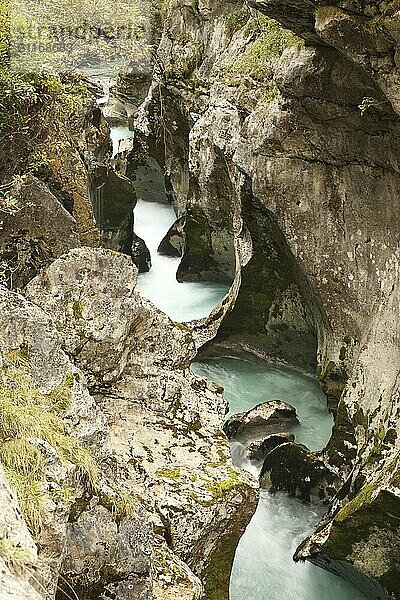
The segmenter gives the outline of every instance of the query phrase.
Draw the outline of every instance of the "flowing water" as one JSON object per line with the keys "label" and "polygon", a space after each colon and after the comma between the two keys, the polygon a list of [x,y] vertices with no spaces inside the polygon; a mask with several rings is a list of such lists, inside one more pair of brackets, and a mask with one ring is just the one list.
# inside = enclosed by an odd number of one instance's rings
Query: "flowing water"
{"label": "flowing water", "polygon": [[[237,548],[231,579],[230,600],[365,600],[364,596],[349,583],[308,563],[296,564],[291,560],[296,547],[305,536],[312,531],[322,514],[321,509],[279,493],[272,494],[262,490],[258,507]],[[333,420],[326,409],[326,400],[315,378],[298,370],[270,365],[257,361],[248,361],[225,357],[192,364],[192,371],[223,385],[230,405],[230,414],[248,410],[260,402],[276,399],[288,402],[296,407],[300,423],[293,431],[297,440],[316,450],[321,449],[329,439]],[[151,271],[138,277],[138,290],[176,321],[185,321],[206,316],[226,292],[226,286],[212,283],[178,283],[175,275],[180,259],[162,256],[157,253],[158,245],[176,218],[170,205],[139,200],[135,212],[135,232],[146,241],[152,257]],[[260,466],[245,461],[240,444],[232,444],[233,461],[257,476]]]}
{"label": "flowing water", "polygon": [[[312,531],[322,514],[321,509],[279,493],[271,494],[262,490],[257,510],[238,546],[231,577],[231,600],[321,600],[364,600],[365,596],[347,582],[309,563],[297,564],[293,562],[292,557],[299,543]],[[192,368],[195,373],[207,377],[223,386],[230,406],[230,413],[246,411],[258,403],[274,399],[285,401],[296,407],[300,424],[292,429],[297,441],[305,444],[313,450],[321,449],[329,439],[333,421],[326,408],[326,399],[315,378],[298,370],[266,364],[260,361],[247,361],[230,358],[219,358],[193,364]],[[261,466],[244,461],[242,447],[234,443],[231,448],[234,462],[257,476]]]}
{"label": "flowing water", "polygon": [[223,298],[227,291],[227,286],[219,283],[198,283],[193,282],[179,283],[176,279],[176,272],[181,259],[160,255],[157,251],[158,246],[170,227],[176,219],[174,211],[170,205],[166,203],[147,202],[139,200],[134,211],[135,233],[140,237],[144,239],[151,254],[152,267],[148,273],[141,274],[138,281],[138,288],[142,295],[149,299],[174,320],[182,322],[207,316],[215,305]]}
{"label": "flowing water", "polygon": [[119,145],[121,141],[132,138],[135,133],[125,126],[119,126],[117,127],[112,127],[110,131],[110,135],[112,143],[112,158],[115,157],[119,150]]}

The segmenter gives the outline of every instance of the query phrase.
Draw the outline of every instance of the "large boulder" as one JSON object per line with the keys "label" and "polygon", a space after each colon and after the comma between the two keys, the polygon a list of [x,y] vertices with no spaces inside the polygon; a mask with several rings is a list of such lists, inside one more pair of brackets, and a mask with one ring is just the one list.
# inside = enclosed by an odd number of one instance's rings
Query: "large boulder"
{"label": "large boulder", "polygon": [[290,496],[294,496],[317,504],[328,503],[341,485],[341,481],[337,474],[317,456],[302,445],[290,442],[278,446],[269,453],[264,460],[260,475],[260,486],[265,489],[286,491]]}
{"label": "large boulder", "polygon": [[278,400],[273,400],[259,404],[245,413],[238,413],[229,418],[224,425],[224,430],[228,438],[242,443],[247,446],[253,441],[257,439],[259,440],[270,434],[287,431],[288,428],[298,424],[296,409],[289,404]]}
{"label": "large boulder", "polygon": [[23,287],[28,281],[34,277],[41,268],[46,266],[69,249],[80,246],[80,242],[75,220],[45,184],[29,174],[24,180],[17,180],[7,193],[9,198],[12,202],[12,209],[7,212],[1,212],[0,245],[0,261],[7,266],[3,276],[12,287]]}

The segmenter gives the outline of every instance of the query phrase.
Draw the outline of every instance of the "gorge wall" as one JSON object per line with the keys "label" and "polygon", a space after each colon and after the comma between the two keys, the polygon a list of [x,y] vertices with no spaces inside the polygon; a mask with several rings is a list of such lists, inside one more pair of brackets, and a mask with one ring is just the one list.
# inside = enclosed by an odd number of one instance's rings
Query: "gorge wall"
{"label": "gorge wall", "polygon": [[[382,598],[398,596],[399,441],[399,242],[400,184],[398,154],[399,118],[398,54],[400,25],[397,3],[336,2],[329,6],[313,1],[275,1],[252,2],[253,10],[240,3],[188,2],[180,0],[170,4],[159,49],[160,64],[135,126],[144,148],[163,166],[186,244],[178,277],[186,280],[235,279],[230,298],[214,317],[218,321],[226,310],[215,339],[202,350],[207,354],[250,352],[317,371],[337,419],[325,455],[346,483],[333,502],[331,514],[296,555],[353,579],[359,585]],[[373,592],[365,574],[378,583]]]}

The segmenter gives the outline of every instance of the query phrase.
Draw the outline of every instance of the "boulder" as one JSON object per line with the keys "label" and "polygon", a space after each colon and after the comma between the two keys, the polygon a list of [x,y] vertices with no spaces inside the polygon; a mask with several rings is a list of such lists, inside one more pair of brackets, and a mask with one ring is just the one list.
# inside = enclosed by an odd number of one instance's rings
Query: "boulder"
{"label": "boulder", "polygon": [[281,490],[285,491],[291,496],[297,497],[318,504],[325,504],[329,502],[341,485],[341,480],[319,457],[304,446],[293,442],[289,442],[278,446],[266,456],[260,475],[260,487],[274,491]]}
{"label": "boulder", "polygon": [[165,236],[159,245],[158,250],[159,253],[167,256],[176,257],[181,257],[183,254],[185,243],[185,236],[183,228],[185,220],[185,218],[181,217],[175,221],[175,222],[170,228]]}
{"label": "boulder", "polygon": [[250,460],[255,461],[262,461],[267,455],[270,452],[276,447],[289,442],[294,442],[295,438],[294,434],[287,432],[281,433],[276,433],[268,435],[264,439],[255,441],[250,444],[246,450],[245,454]]}
{"label": "boulder", "polygon": [[29,174],[22,182],[18,181],[9,192],[10,196],[14,199],[15,209],[8,213],[1,213],[0,244],[0,261],[4,261],[7,266],[4,276],[8,283],[13,287],[22,287],[35,276],[40,269],[50,264],[53,260],[72,248],[80,246],[80,242],[76,227],[76,221],[44,183]]}
{"label": "boulder", "polygon": [[296,409],[289,404],[278,400],[272,400],[267,402],[259,404],[247,412],[234,415],[228,419],[224,425],[224,430],[228,438],[242,443],[248,445],[255,440],[260,440],[271,434],[288,431],[286,430],[298,423]]}

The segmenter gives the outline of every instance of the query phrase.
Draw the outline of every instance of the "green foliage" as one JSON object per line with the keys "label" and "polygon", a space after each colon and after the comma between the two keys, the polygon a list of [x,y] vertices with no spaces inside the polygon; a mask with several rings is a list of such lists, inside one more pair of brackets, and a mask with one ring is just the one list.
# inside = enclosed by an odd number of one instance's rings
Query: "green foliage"
{"label": "green foliage", "polygon": [[73,374],[68,374],[63,382],[57,386],[48,394],[44,394],[38,389],[31,376],[27,351],[23,348],[6,356],[6,365],[0,372],[0,459],[12,487],[16,493],[30,530],[35,535],[40,532],[44,505],[44,492],[46,481],[46,469],[43,455],[35,440],[42,440],[52,446],[61,461],[67,461],[76,465],[76,476],[78,480],[90,486],[94,484],[97,474],[97,468],[88,450],[82,447],[75,439],[68,435],[67,429],[59,413],[69,407],[71,399],[71,390],[73,383]]}
{"label": "green foliage", "polygon": [[249,34],[254,33],[257,35],[256,39],[247,46],[244,53],[227,66],[225,70],[225,76],[230,79],[235,78],[240,78],[247,76],[259,81],[268,79],[270,71],[268,63],[269,59],[275,58],[280,56],[285,48],[297,46],[301,41],[291,32],[283,28],[275,21],[267,17],[259,16],[247,22],[246,29]]}

